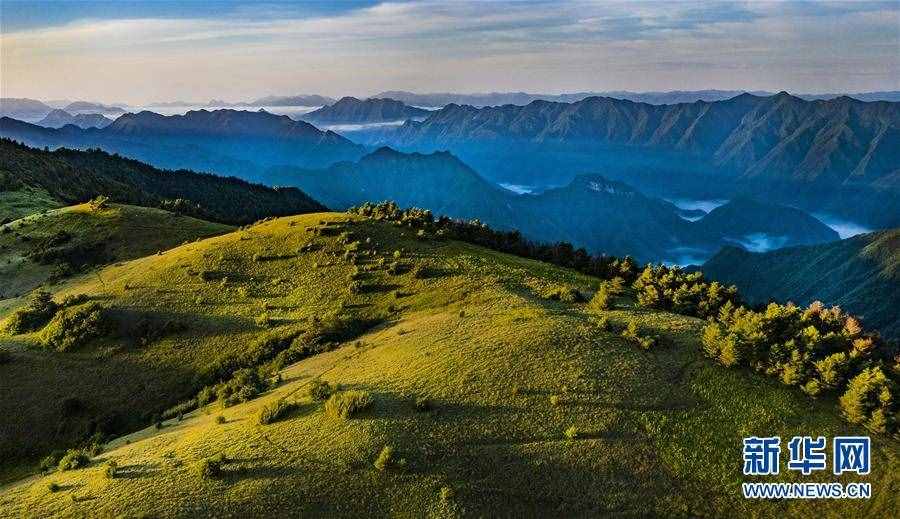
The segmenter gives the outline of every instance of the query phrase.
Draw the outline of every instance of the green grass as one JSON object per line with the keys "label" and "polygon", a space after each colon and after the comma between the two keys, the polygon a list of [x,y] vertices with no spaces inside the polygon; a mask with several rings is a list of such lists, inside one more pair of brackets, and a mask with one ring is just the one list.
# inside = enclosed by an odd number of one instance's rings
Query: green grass
{"label": "green grass", "polygon": [[13,191],[4,191],[0,190],[0,222],[8,219],[13,220],[51,209],[59,208],[62,205],[48,193],[42,189],[26,187],[21,189]]}
{"label": "green grass", "polygon": [[0,317],[24,295],[39,285],[50,282],[63,282],[82,273],[75,267],[68,276],[53,280],[59,272],[64,259],[56,259],[43,263],[37,260],[34,253],[50,249],[61,251],[58,255],[65,255],[66,251],[85,250],[91,253],[69,253],[75,261],[92,260],[102,263],[110,263],[137,258],[172,248],[185,242],[231,231],[233,227],[175,215],[162,210],[132,206],[112,204],[105,210],[93,211],[87,203],[29,215],[0,227],[0,277],[4,282],[0,287]]}
{"label": "green grass", "polygon": [[[468,516],[587,516],[620,515],[888,517],[897,507],[898,442],[894,439],[875,438],[872,480],[875,496],[869,501],[748,502],[740,496],[742,436],[862,433],[839,419],[834,400],[812,401],[800,392],[754,374],[721,368],[701,355],[699,338],[703,320],[635,308],[631,293],[617,299],[614,311],[588,311],[584,304],[546,298],[546,294],[575,288],[590,298],[600,281],[574,272],[456,242],[421,241],[399,227],[368,221],[350,224],[345,214],[318,214],[279,219],[106,268],[59,288],[56,295],[84,293],[108,306],[119,322],[185,320],[189,327],[137,347],[115,333],[70,353],[35,351],[39,333],[16,337],[12,362],[0,366],[0,379],[12,382],[0,397],[0,415],[16,417],[0,433],[14,444],[56,448],[60,400],[74,396],[91,403],[81,415],[69,417],[72,427],[105,413],[122,417],[131,434],[114,440],[90,467],[14,482],[0,490],[0,510],[11,515],[185,516],[211,514],[294,516],[419,516],[453,511]],[[337,315],[380,322],[379,326],[281,370],[282,382],[258,398],[223,409],[215,403],[154,428],[144,417],[195,395],[196,381],[225,360],[240,357],[261,333],[298,335]],[[366,392],[376,404],[349,420],[334,419],[308,389],[321,380],[346,392]],[[357,266],[347,258],[338,234],[318,235],[312,230],[321,220],[346,227],[375,255],[361,255]],[[646,352],[618,334],[633,319],[643,334],[660,336],[660,344]],[[427,277],[387,272],[396,250],[402,250],[400,262],[429,270]],[[284,399],[297,407],[263,426],[258,417]],[[225,455],[215,478],[197,476],[204,461]],[[831,476],[795,476],[786,471],[771,480],[831,481]],[[431,412],[421,413],[412,402],[426,394]],[[104,477],[106,460],[117,462],[116,479]],[[271,321],[264,330],[256,321],[265,312]],[[346,289],[353,277],[361,283],[354,294]],[[310,242],[315,250],[297,253]]]}

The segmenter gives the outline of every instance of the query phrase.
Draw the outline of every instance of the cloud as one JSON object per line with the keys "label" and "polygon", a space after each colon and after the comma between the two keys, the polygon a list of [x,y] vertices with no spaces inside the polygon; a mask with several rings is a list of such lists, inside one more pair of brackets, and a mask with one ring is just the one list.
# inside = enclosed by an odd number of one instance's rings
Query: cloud
{"label": "cloud", "polygon": [[243,98],[272,93],[313,92],[362,95],[384,89],[441,90],[516,90],[545,91],[618,89],[657,90],[710,87],[807,91],[887,89],[900,88],[900,10],[896,3],[874,2],[825,3],[795,2],[446,2],[384,2],[331,12],[298,12],[295,6],[276,4],[235,9],[222,16],[130,17],[127,10],[119,17],[76,19],[63,24],[3,32],[0,38],[3,95],[110,98],[133,100],[222,97]]}

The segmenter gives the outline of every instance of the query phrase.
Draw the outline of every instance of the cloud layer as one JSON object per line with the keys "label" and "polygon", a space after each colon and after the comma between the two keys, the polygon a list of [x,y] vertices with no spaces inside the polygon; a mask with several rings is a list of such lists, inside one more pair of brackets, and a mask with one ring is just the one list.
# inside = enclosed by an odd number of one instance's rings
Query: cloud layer
{"label": "cloud layer", "polygon": [[[421,2],[417,1],[348,8],[338,12],[304,11],[296,6],[262,5],[235,7],[216,17],[208,13],[138,16],[126,9],[90,18],[72,17],[64,23],[2,30],[0,45],[2,95],[47,98],[87,98],[142,103],[153,100],[245,99],[272,93],[370,94],[391,88],[424,91],[505,91],[664,90],[709,88],[786,90],[806,92],[900,89],[900,8],[896,2],[497,2]],[[14,3],[3,7],[8,13],[17,9]]]}

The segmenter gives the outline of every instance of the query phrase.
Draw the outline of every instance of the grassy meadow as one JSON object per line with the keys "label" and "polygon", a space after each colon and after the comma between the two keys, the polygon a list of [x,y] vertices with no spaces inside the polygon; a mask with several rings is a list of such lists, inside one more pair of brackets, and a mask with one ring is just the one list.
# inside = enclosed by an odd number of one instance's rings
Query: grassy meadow
{"label": "grassy meadow", "polygon": [[[701,354],[702,319],[638,308],[630,291],[615,299],[610,310],[597,311],[580,302],[549,297],[561,289],[574,289],[590,298],[600,281],[573,271],[343,213],[322,213],[272,219],[239,230],[130,205],[96,209],[86,205],[54,210],[6,225],[37,241],[65,230],[76,241],[101,236],[110,257],[102,268],[84,268],[48,286],[49,268],[25,258],[25,245],[12,232],[0,235],[0,278],[16,282],[0,302],[0,319],[9,321],[31,288],[47,285],[56,301],[84,294],[74,305],[99,304],[107,325],[100,336],[63,352],[46,347],[51,322],[28,333],[0,336],[8,361],[0,364],[0,477],[0,517],[109,517],[296,516],[495,517],[670,516],[889,517],[900,507],[900,444],[893,438],[873,436],[872,475],[839,479],[872,482],[874,496],[868,500],[750,501],[741,497],[741,441],[744,436],[864,434],[841,419],[833,398],[812,399],[796,390],[747,371],[725,369]],[[316,331],[318,348],[279,366],[270,355],[253,357],[272,367],[266,388],[258,396],[226,406],[216,401],[172,415],[164,412],[221,380],[224,367],[243,367],[250,351],[287,348]],[[83,468],[34,474],[40,458],[101,430],[115,430]],[[647,351],[620,336],[628,322],[661,340]],[[830,473],[805,476],[785,471],[764,481],[834,481]],[[338,333],[317,332],[336,322],[344,323]]]}

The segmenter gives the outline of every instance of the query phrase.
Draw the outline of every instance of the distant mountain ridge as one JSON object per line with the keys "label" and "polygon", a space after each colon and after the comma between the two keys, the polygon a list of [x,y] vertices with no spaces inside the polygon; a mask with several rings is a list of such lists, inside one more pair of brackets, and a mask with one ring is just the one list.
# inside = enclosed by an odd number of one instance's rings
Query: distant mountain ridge
{"label": "distant mountain ridge", "polygon": [[[494,182],[519,184],[566,183],[579,171],[604,171],[604,176],[665,185],[679,182],[705,190],[721,185],[723,189],[774,196],[782,203],[798,199],[810,209],[826,205],[829,209],[857,211],[854,216],[877,220],[878,227],[900,222],[900,103],[867,103],[843,97],[827,101],[805,101],[784,92],[767,98],[745,94],[723,101],[670,105],[654,105],[594,96],[574,103],[532,102],[525,106],[476,107],[452,104],[432,113],[422,122],[409,121],[384,137],[384,142],[406,151],[450,150]],[[877,196],[887,211],[872,212],[846,200],[865,200],[867,196]]]}
{"label": "distant mountain ridge", "polygon": [[370,99],[362,100],[351,97],[344,97],[332,105],[326,106],[304,115],[301,119],[316,123],[331,124],[355,124],[403,121],[414,118],[425,118],[431,111],[407,105],[402,102],[391,99]]}
{"label": "distant mountain ridge", "polygon": [[225,109],[212,111],[202,110],[190,111],[183,115],[165,116],[151,112],[122,115],[105,128],[81,130],[70,125],[57,130],[44,128],[8,118],[0,118],[0,135],[34,146],[85,148],[98,147],[169,169],[187,168],[234,175],[253,180],[265,169],[275,165],[291,165],[301,167],[323,167],[342,160],[355,160],[364,154],[364,149],[334,132],[321,131],[308,123],[262,111],[254,112]]}
{"label": "distant mountain ridge", "polygon": [[738,286],[742,294],[754,303],[764,303],[770,300],[791,301],[804,306],[818,299],[827,305],[839,305],[846,310],[863,318],[865,324],[879,330],[888,337],[900,338],[900,265],[900,228],[860,235],[839,241],[810,246],[784,248],[765,253],[753,253],[737,248],[725,248],[704,264],[701,269],[708,277]]}
{"label": "distant mountain ridge", "polygon": [[80,114],[74,115],[69,113],[62,109],[54,109],[46,117],[34,124],[50,128],[59,128],[71,124],[83,129],[92,128],[103,128],[111,124],[114,121],[100,114]]}
{"label": "distant mountain ridge", "polygon": [[[418,106],[441,107],[451,104],[464,104],[476,106],[526,105],[536,100],[571,103],[590,97],[605,97],[659,105],[689,103],[700,101],[710,102],[724,100],[746,93],[758,96],[773,96],[776,92],[762,91],[724,90],[707,89],[688,91],[658,91],[640,92],[619,90],[615,91],[595,91],[555,94],[548,94],[517,92],[501,92],[468,94],[458,93],[416,93],[405,91],[386,91],[374,95],[369,98],[389,98],[399,100],[407,104]],[[900,102],[900,91],[883,91],[876,92],[821,94],[793,94],[805,100],[825,100],[837,98],[845,95],[862,101],[881,101]]]}

